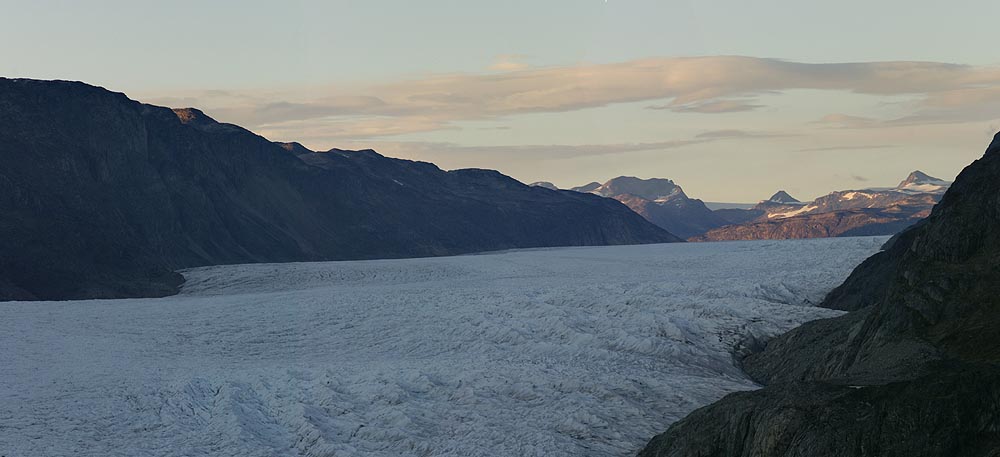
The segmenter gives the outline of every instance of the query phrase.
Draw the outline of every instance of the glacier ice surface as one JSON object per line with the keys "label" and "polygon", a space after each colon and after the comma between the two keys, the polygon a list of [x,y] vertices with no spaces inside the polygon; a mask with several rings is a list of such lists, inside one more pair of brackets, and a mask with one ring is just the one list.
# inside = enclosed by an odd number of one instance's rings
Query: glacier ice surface
{"label": "glacier ice surface", "polygon": [[771,336],[807,321],[839,314],[811,306],[884,242],[885,237],[544,249],[425,259],[222,266],[186,270],[188,281],[180,295],[159,299],[0,303],[0,454],[7,456],[212,456],[633,455],[646,441],[689,412],[734,391],[757,388],[734,364],[729,351],[744,335]]}

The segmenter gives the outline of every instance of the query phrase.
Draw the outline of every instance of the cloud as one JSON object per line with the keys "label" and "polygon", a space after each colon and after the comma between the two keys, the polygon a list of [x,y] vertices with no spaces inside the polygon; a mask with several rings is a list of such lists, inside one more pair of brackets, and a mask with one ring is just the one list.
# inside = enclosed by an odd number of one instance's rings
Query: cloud
{"label": "cloud", "polygon": [[317,120],[309,119],[291,121],[264,125],[257,128],[257,133],[269,138],[294,139],[298,141],[336,141],[359,138],[369,138],[452,129],[458,128],[431,118],[411,116],[401,118],[381,116],[367,117],[331,118]]}
{"label": "cloud", "polygon": [[[447,142],[409,141],[390,141],[382,140],[373,142],[365,141],[340,143],[343,148],[362,148],[375,147],[381,152],[406,156],[416,155],[425,156],[429,155],[496,157],[500,156],[513,157],[543,157],[549,159],[573,158],[624,154],[636,152],[661,151],[737,138],[742,139],[750,139],[786,136],[782,134],[755,132],[748,132],[740,130],[719,130],[705,132],[692,137],[665,141],[591,144],[538,144],[481,146],[463,145]],[[309,139],[325,139],[321,137]]]}
{"label": "cloud", "polygon": [[745,131],[734,129],[726,129],[724,130],[719,130],[707,131],[697,135],[696,138],[743,138],[752,136],[754,135]]}
{"label": "cloud", "polygon": [[[326,123],[344,134],[353,122],[359,126],[354,138],[398,135],[415,129],[390,127],[387,118],[423,128],[450,128],[460,121],[487,120],[528,113],[557,113],[631,102],[660,102],[651,109],[668,109],[676,112],[727,113],[755,110],[763,106],[752,101],[760,95],[799,89],[839,91],[880,96],[913,95],[917,100],[911,114],[892,122],[901,123],[941,122],[993,119],[1000,116],[1000,68],[930,62],[803,63],[774,59],[732,56],[653,58],[606,64],[584,64],[550,67],[525,67],[519,64],[520,56],[500,56],[492,73],[440,75],[383,84],[306,88],[245,94],[196,94],[183,98],[219,119],[259,129],[293,121],[312,121],[314,127]],[[827,116],[820,122],[850,128],[880,124],[877,120],[841,114]]]}
{"label": "cloud", "polygon": [[[401,141],[380,141],[375,144],[377,150],[391,155],[420,156],[442,156],[471,158],[480,157],[494,158],[500,156],[525,158],[534,157],[543,157],[547,159],[570,159],[584,157],[624,154],[635,152],[658,151],[680,148],[697,144],[705,143],[712,140],[692,139],[670,141],[626,143],[592,144],[580,144],[576,145],[564,144],[503,145],[493,146],[471,146],[445,142]],[[343,147],[372,147],[371,143],[363,142],[355,144],[349,143]]]}
{"label": "cloud", "polygon": [[859,182],[868,182],[869,180],[869,178],[863,176],[857,175],[851,175],[851,179],[852,179]]}
{"label": "cloud", "polygon": [[836,113],[832,114],[828,114],[813,123],[828,125],[826,126],[837,128],[859,128],[872,127],[878,125],[879,121],[875,119],[867,117],[849,115],[841,113]]}
{"label": "cloud", "polygon": [[501,54],[496,57],[493,62],[488,68],[488,70],[506,72],[523,70],[528,68],[531,66],[522,61],[528,57],[521,54]]}
{"label": "cloud", "polygon": [[681,105],[668,104],[666,105],[652,105],[647,107],[647,109],[662,110],[670,110],[675,112],[688,113],[706,113],[713,114],[752,111],[765,105],[747,103],[734,100],[712,100],[710,101],[697,102]]}
{"label": "cloud", "polygon": [[847,145],[829,146],[798,149],[797,152],[811,152],[834,151],[860,150],[884,149],[897,147],[896,145],[880,144],[873,145]]}
{"label": "cloud", "polygon": [[784,136],[790,136],[786,134],[758,132],[752,132],[736,129],[723,129],[721,130],[717,130],[707,131],[697,135],[696,138],[705,139],[729,139],[738,138],[742,139],[753,138],[766,138]]}

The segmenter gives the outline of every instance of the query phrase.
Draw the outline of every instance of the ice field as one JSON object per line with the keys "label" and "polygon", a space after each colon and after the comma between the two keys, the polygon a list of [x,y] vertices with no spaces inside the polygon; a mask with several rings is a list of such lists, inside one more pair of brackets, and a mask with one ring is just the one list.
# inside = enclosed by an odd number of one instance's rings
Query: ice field
{"label": "ice field", "polygon": [[732,391],[756,388],[733,364],[730,348],[745,335],[769,336],[807,321],[840,313],[811,306],[886,240],[881,237],[549,249],[424,259],[227,266],[184,271],[188,280],[181,295],[159,299],[0,303],[0,456],[216,456],[633,455],[652,437],[685,414]]}

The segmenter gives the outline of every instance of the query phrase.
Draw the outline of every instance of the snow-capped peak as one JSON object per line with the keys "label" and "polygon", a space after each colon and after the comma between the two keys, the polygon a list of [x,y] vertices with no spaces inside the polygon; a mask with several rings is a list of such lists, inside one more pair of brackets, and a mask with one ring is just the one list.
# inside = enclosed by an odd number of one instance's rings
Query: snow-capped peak
{"label": "snow-capped peak", "polygon": [[910,173],[906,179],[900,183],[899,187],[905,187],[909,185],[943,181],[943,180],[930,176],[918,170]]}
{"label": "snow-capped peak", "polygon": [[897,190],[909,193],[943,193],[952,183],[931,176],[919,171],[914,171],[903,181],[895,188]]}

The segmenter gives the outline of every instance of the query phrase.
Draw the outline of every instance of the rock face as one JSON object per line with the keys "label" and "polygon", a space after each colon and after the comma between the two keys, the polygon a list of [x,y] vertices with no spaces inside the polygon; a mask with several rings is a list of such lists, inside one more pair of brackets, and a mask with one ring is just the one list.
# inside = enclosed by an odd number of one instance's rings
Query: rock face
{"label": "rock face", "polygon": [[862,387],[817,383],[796,383],[772,386],[760,391],[735,393],[708,407],[696,411],[651,442],[638,454],[642,457],[818,457],[870,457],[901,456],[996,457],[1000,444],[996,429],[1000,422],[997,413],[1000,405],[1000,371],[977,367],[956,366],[937,370],[912,382]]}
{"label": "rock face", "polygon": [[122,94],[75,82],[0,79],[0,257],[0,299],[61,299],[150,296],[173,294],[183,279],[175,270],[202,265],[219,264],[427,256],[524,247],[671,242],[679,239],[643,220],[618,202],[584,194],[526,186],[493,170],[443,171],[431,164],[386,158],[370,150],[315,153],[295,143],[276,144],[235,125],[219,123],[195,109],[174,110],[134,102]]}
{"label": "rock face", "polygon": [[733,210],[717,211],[718,215],[730,221],[730,225],[711,230],[690,240],[696,241],[750,240],[755,239],[792,239],[842,236],[888,235],[897,233],[926,217],[952,183],[931,177],[916,170],[897,187],[842,191],[834,192],[806,203],[800,202],[781,190],[769,199],[761,202],[751,210]]}
{"label": "rock face", "polygon": [[641,456],[867,456],[894,455],[1000,457],[1000,133],[982,158],[965,169],[927,219],[891,240],[884,251],[863,262],[844,284],[830,294],[822,306],[853,311],[844,316],[808,323],[767,343],[763,350],[742,360],[746,372],[768,386],[759,391],[735,394],[695,412],[650,442]]}
{"label": "rock face", "polygon": [[688,198],[681,187],[670,180],[658,178],[644,179],[623,176],[609,180],[603,184],[593,183],[571,189],[576,192],[591,193],[618,200],[654,224],[682,238],[687,238],[700,235],[713,228],[725,225],[730,222],[711,211],[701,200]]}

